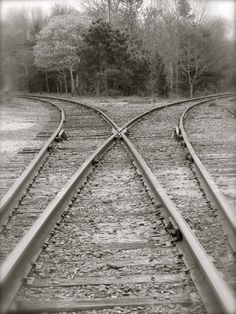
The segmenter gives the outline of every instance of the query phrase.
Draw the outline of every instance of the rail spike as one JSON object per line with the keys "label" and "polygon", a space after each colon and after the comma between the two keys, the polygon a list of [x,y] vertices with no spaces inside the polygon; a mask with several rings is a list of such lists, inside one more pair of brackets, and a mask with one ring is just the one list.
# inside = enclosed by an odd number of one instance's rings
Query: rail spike
{"label": "rail spike", "polygon": [[175,126],[174,135],[175,139],[179,141],[183,139],[180,128],[178,127],[180,126]]}

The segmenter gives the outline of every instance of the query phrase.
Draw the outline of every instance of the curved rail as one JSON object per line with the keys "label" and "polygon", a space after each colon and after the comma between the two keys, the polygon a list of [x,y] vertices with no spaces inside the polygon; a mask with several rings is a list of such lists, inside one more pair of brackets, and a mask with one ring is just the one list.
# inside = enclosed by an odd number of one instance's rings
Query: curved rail
{"label": "curved rail", "polygon": [[[236,302],[233,293],[224,281],[211,261],[200,243],[184,219],[166,193],[158,182],[156,178],[144,160],[126,136],[124,130],[121,134],[122,138],[134,160],[138,168],[145,180],[149,188],[151,193],[158,203],[161,203],[164,207],[165,211],[161,212],[168,222],[168,220],[172,229],[171,233],[176,235],[175,239],[178,249],[183,252],[186,262],[191,269],[191,273],[195,280],[194,281],[198,287],[199,292],[206,307],[210,313],[236,313]],[[203,281],[199,283],[199,278],[203,278]]]}
{"label": "curved rail", "polygon": [[194,163],[195,168],[199,177],[200,182],[202,182],[206,193],[213,202],[216,208],[221,219],[220,220],[224,228],[224,230],[227,235],[232,248],[235,253],[236,249],[236,218],[232,210],[228,204],[226,199],[217,186],[204,166],[194,150],[186,133],[183,122],[188,114],[189,110],[195,106],[203,104],[208,101],[204,101],[193,105],[185,110],[183,114],[180,119],[180,125],[179,125],[182,137],[191,156]]}
{"label": "curved rail", "polygon": [[[36,260],[42,249],[41,247],[50,234],[52,226],[63,216],[63,212],[70,203],[73,196],[89,174],[93,169],[98,160],[111,145],[118,135],[121,137],[125,143],[149,187],[153,196],[159,203],[161,202],[165,209],[163,215],[170,224],[172,234],[178,235],[175,239],[178,249],[184,253],[184,258],[191,269],[191,276],[198,278],[203,278],[203,283],[196,282],[200,287],[200,291],[203,301],[210,312],[235,313],[236,307],[234,296],[208,257],[201,245],[192,232],[189,227],[159,184],[154,175],[148,167],[145,162],[125,135],[125,126],[114,133],[81,167],[69,181],[66,185],[49,204],[46,209],[29,230],[1,266],[0,271],[1,276],[0,283],[0,291],[3,301],[1,310],[2,314],[6,312],[15,296],[21,284],[21,278],[27,275],[32,265],[32,261]],[[79,103],[65,99],[60,99],[65,101],[69,101],[73,103]],[[152,111],[152,109],[142,115],[142,116]],[[209,98],[216,98],[215,94]],[[84,105],[93,109],[93,107]],[[173,105],[178,103],[168,104]],[[166,105],[161,108],[169,106]]]}
{"label": "curved rail", "polygon": [[99,109],[94,107],[87,104],[84,104],[77,101],[66,98],[60,97],[47,96],[37,95],[32,96],[19,94],[21,96],[25,98],[29,98],[28,97],[32,98],[36,98],[40,99],[44,98],[54,100],[65,101],[73,104],[77,104],[83,106],[87,108],[89,108],[101,115],[104,120],[109,124],[110,124],[111,127],[117,131],[119,131],[119,126],[112,120],[103,112]]}
{"label": "curved rail", "polygon": [[[84,104],[77,101],[66,98],[41,95],[35,95],[30,97],[32,97],[52,99],[57,100],[66,101],[72,103],[73,103],[86,107],[90,108],[98,112],[115,130],[119,131],[119,133],[126,129],[130,128],[145,116],[151,113],[156,110],[165,108],[166,107],[170,107],[175,105],[206,99],[214,99],[218,97],[222,98],[231,96],[235,96],[236,94],[235,92],[227,92],[229,93],[218,94],[214,94],[206,96],[189,99],[183,100],[178,101],[163,105],[159,107],[148,110],[145,112],[132,119],[124,125],[120,127],[104,113],[99,109],[94,107],[87,104]],[[29,97],[29,95],[25,95],[19,94],[25,97]]]}
{"label": "curved rail", "polygon": [[65,122],[65,115],[63,110],[59,106],[48,101],[41,99],[44,98],[65,101],[78,104],[85,107],[89,108],[98,113],[113,129],[113,134],[118,133],[119,128],[107,115],[100,110],[88,105],[82,104],[78,102],[65,99],[61,98],[38,96],[32,96],[20,94],[16,97],[31,99],[41,101],[47,103],[56,107],[60,111],[61,115],[61,120],[59,126],[40,151],[34,158],[19,178],[17,178],[12,187],[8,191],[5,195],[0,202],[0,226],[3,226],[6,222],[9,216],[23,195],[37,172],[46,158],[48,154],[48,150],[51,145],[56,138],[62,130]]}
{"label": "curved rail", "polygon": [[[32,266],[32,261],[36,260],[42,249],[43,244],[50,234],[53,226],[64,214],[63,212],[73,200],[73,197],[86,178],[90,174],[98,160],[112,144],[118,135],[112,135],[81,167],[73,176],[66,185],[49,204],[45,210],[18,244],[5,261],[0,269],[2,276],[0,280],[0,290],[3,302],[2,307],[2,313],[5,313],[9,307],[21,284],[21,278],[27,275]],[[234,313],[236,308],[234,296],[210,260],[199,242],[183,218],[165,192],[157,181],[155,177],[143,159],[122,131],[120,135],[126,145],[140,172],[144,178],[153,196],[157,202],[162,204],[164,210],[162,213],[166,221],[172,221],[172,226],[176,224],[180,235],[175,240],[179,250],[183,252],[186,258],[186,262],[191,268],[191,275],[199,278],[203,278],[199,290],[206,307],[211,312]]]}
{"label": "curved rail", "polygon": [[77,171],[49,204],[43,212],[27,232],[0,267],[0,284],[1,306],[0,313],[6,313],[9,307],[22,283],[22,278],[28,274],[32,266],[32,261],[36,260],[42,249],[42,247],[45,241],[49,236],[52,230],[52,226],[63,216],[63,212],[69,204],[81,185],[82,185],[84,181],[91,172],[97,163],[97,161],[111,145],[117,137],[113,133],[105,142],[89,159],[85,161],[81,167]]}
{"label": "curved rail", "polygon": [[[62,212],[79,186],[81,185],[97,163],[97,159],[99,159],[108,147],[110,147],[113,142],[116,138],[118,131],[118,126],[105,114],[101,111],[88,105],[83,104],[73,101],[61,98],[49,97],[43,97],[24,95],[16,95],[19,97],[38,100],[51,104],[52,103],[41,99],[45,98],[65,101],[78,104],[91,109],[101,115],[103,119],[109,123],[113,129],[113,133],[97,151],[88,159],[84,163],[78,171],[74,175],[65,186],[49,204],[41,216],[36,221],[18,244],[3,263],[0,268],[0,294],[3,301],[1,305],[0,313],[5,313],[11,303],[21,284],[21,279],[28,273],[32,266],[32,260],[36,259],[42,248],[41,247],[51,231],[51,226],[59,219]],[[19,179],[19,186],[22,194],[31,177],[36,173],[34,162],[26,170],[31,172],[33,174],[27,177],[25,184],[21,186],[23,183],[21,176]],[[17,203],[15,193],[14,191],[9,191],[10,198]],[[37,160],[37,165],[41,165],[38,154],[35,159]],[[63,125],[65,121],[64,112],[60,109],[63,114]],[[58,131],[57,129],[56,136],[61,131],[62,127]],[[55,135],[50,143],[55,139]],[[5,213],[9,215],[9,210]],[[59,106],[55,105],[56,107],[60,108]],[[47,150],[48,145],[45,149]]]}
{"label": "curved rail", "polygon": [[39,169],[43,162],[46,158],[48,154],[48,150],[51,145],[63,128],[65,121],[65,115],[63,110],[58,106],[51,103],[47,101],[39,100],[41,101],[55,106],[60,112],[61,117],[59,125],[55,131],[47,141],[38,154],[34,158],[28,166],[20,176],[16,180],[12,186],[0,201],[0,224],[1,226],[5,224],[11,212],[23,195],[26,189]]}
{"label": "curved rail", "polygon": [[159,107],[148,110],[145,112],[132,119],[128,122],[121,128],[120,127],[120,131],[131,128],[134,124],[136,124],[139,120],[143,118],[147,115],[159,109],[163,109],[164,108],[169,107],[180,104],[196,101],[199,100],[208,99],[222,98],[233,96],[235,96],[236,94],[233,92],[229,92],[231,93],[218,94],[210,95],[202,97],[194,98],[180,101],[174,102],[167,104],[163,105]]}

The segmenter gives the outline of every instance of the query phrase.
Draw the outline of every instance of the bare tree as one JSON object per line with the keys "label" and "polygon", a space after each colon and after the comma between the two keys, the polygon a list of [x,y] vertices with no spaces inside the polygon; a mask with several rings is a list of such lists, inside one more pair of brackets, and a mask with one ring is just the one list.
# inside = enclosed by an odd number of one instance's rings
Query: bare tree
{"label": "bare tree", "polygon": [[65,3],[61,2],[58,2],[54,4],[51,9],[51,17],[62,15],[69,14],[76,12],[75,8],[72,6],[68,5],[68,3],[64,2]]}
{"label": "bare tree", "polygon": [[86,14],[93,20],[101,18],[102,19],[110,22],[114,26],[124,31],[127,31],[132,38],[134,36],[137,23],[137,19],[139,15],[140,9],[143,3],[143,0],[89,0],[83,3],[83,7]]}
{"label": "bare tree", "polygon": [[189,87],[190,98],[194,97],[193,96],[195,83],[197,83],[201,76],[207,69],[210,63],[209,56],[208,43],[207,45],[208,38],[203,34],[202,30],[194,25],[182,25],[181,30],[182,30],[181,35],[181,48],[179,62],[179,66],[184,79],[188,83]]}

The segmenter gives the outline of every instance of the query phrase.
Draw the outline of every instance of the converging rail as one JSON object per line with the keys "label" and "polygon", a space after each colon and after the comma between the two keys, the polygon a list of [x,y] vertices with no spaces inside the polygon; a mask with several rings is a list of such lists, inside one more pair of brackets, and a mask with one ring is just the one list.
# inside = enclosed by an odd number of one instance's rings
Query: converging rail
{"label": "converging rail", "polygon": [[[20,94],[22,95],[16,95],[17,97],[36,100],[39,100],[45,103],[55,106],[59,110],[61,115],[61,119],[58,127],[29,165],[24,171],[21,176],[17,179],[0,202],[0,226],[4,226],[14,208],[22,197],[25,191],[42,165],[44,161],[48,155],[50,148],[53,144],[54,141],[58,138],[63,137],[64,130],[63,128],[65,124],[66,120],[64,111],[57,105],[51,102],[42,99],[42,97],[36,97]],[[113,133],[118,131],[118,127],[108,116],[98,109],[92,107],[88,105],[78,104],[91,109],[99,114],[113,129]],[[51,99],[58,99],[51,97],[45,97]],[[73,103],[79,103],[71,101]]]}
{"label": "converging rail", "polygon": [[234,92],[228,92],[230,93],[219,94],[215,94],[203,97],[194,98],[186,100],[184,100],[163,105],[157,108],[150,109],[136,117],[132,119],[123,126],[120,130],[121,131],[123,131],[124,129],[128,129],[127,130],[133,126],[137,123],[147,115],[151,114],[151,113],[161,109],[169,107],[192,102],[204,99],[207,99],[207,101],[212,100],[219,98],[225,98],[230,97],[236,95]]}
{"label": "converging rail", "polygon": [[[194,100],[206,99],[206,100],[199,102],[188,107],[184,112],[180,119],[179,126],[175,130],[177,136],[180,137],[182,136],[188,150],[194,162],[195,168],[201,182],[207,193],[210,200],[216,207],[218,211],[222,224],[227,235],[228,235],[229,241],[234,251],[236,251],[236,219],[234,214],[232,210],[228,204],[224,196],[219,189],[212,179],[209,173],[203,165],[199,158],[195,152],[187,136],[183,123],[184,119],[187,115],[190,109],[196,106],[207,103],[210,100],[214,100],[231,97],[236,95],[233,91],[232,93],[218,94],[205,97],[201,97],[193,99]],[[121,129],[126,131],[137,123],[147,115],[159,109],[165,108],[171,106],[188,102],[189,101],[182,101],[164,105],[158,108],[151,109],[126,123]]]}
{"label": "converging rail", "polygon": [[198,175],[200,181],[205,189],[206,193],[215,206],[218,211],[218,213],[220,220],[229,239],[229,241],[235,253],[236,250],[236,218],[232,210],[228,204],[226,199],[217,186],[204,166],[194,150],[191,144],[186,132],[184,128],[184,120],[187,116],[190,109],[196,106],[201,105],[206,103],[208,101],[204,101],[193,105],[186,109],[180,119],[179,126],[181,132],[180,136],[182,136],[188,150],[192,158],[196,172]]}
{"label": "converging rail", "polygon": [[54,100],[65,101],[73,104],[77,104],[84,107],[89,108],[101,115],[102,118],[113,128],[118,131],[119,129],[119,128],[116,123],[109,118],[106,114],[97,108],[94,108],[94,107],[87,104],[84,104],[80,102],[66,98],[60,97],[46,96],[38,95],[38,94],[30,96],[26,94],[19,94],[19,97],[27,98],[31,97],[33,100],[33,98]]}
{"label": "converging rail", "polygon": [[[161,202],[165,210],[162,213],[166,220],[166,224],[169,228],[170,233],[172,234],[178,248],[184,255],[187,264],[192,272],[195,284],[198,286],[200,294],[206,307],[210,313],[234,313],[236,309],[236,302],[232,292],[219,274],[216,268],[210,261],[205,251],[195,236],[182,216],[178,211],[173,203],[162,188],[142,157],[128,139],[123,132],[122,138],[129,149],[140,171],[140,173],[144,178],[153,196],[157,202]],[[204,278],[202,282],[197,278]]]}
{"label": "converging rail", "polygon": [[[181,103],[183,102],[177,102],[153,109],[148,111],[127,123],[126,125],[120,128],[107,116],[100,112],[113,127],[113,134],[105,142],[80,168],[49,204],[41,215],[13,250],[1,266],[0,271],[1,276],[0,285],[0,291],[3,301],[1,305],[1,313],[6,313],[10,309],[14,311],[11,306],[17,292],[22,284],[22,278],[26,276],[42,250],[44,242],[49,238],[55,224],[59,222],[66,212],[64,212],[73,202],[73,198],[77,192],[90,175],[101,158],[116,140],[123,140],[138,169],[138,172],[145,182],[152,197],[155,203],[161,205],[163,209],[162,212],[168,232],[173,236],[173,240],[176,244],[179,251],[183,253],[185,261],[190,270],[191,275],[199,291],[205,306],[210,313],[235,313],[236,307],[234,295],[222,278],[188,225],[160,185],[152,172],[125,134],[128,129],[144,116],[153,111],[165,107]],[[68,99],[49,97],[44,98],[58,99],[75,103],[77,102]],[[213,95],[205,98],[213,99],[221,95]],[[225,94],[221,97],[229,97],[233,94]],[[47,309],[40,308],[40,311],[46,311]],[[54,311],[60,310],[55,307]]]}
{"label": "converging rail", "polygon": [[[30,183],[32,179],[37,172],[43,162],[46,158],[48,149],[52,143],[57,137],[60,133],[64,132],[63,127],[65,123],[66,118],[63,110],[59,106],[47,101],[34,97],[26,95],[21,95],[17,97],[20,97],[30,99],[39,100],[56,106],[61,112],[62,118],[59,126],[52,136],[47,142],[40,152],[34,159],[17,181],[14,185],[12,189],[9,190],[7,194],[2,201],[3,206],[1,212],[3,213],[1,223],[5,222],[13,209],[14,205],[16,205]],[[92,157],[85,162],[79,171],[78,175],[80,182],[83,181],[86,171],[91,168],[96,164],[96,160],[107,146],[107,143],[112,143],[116,135],[115,129],[118,129],[117,125],[111,120],[105,114],[99,110],[87,105],[81,105],[91,109],[96,112],[111,126],[113,130],[113,134],[96,152]],[[7,280],[8,284],[7,286],[10,290],[10,293],[8,295],[8,289],[4,286],[3,290],[1,284],[1,295],[7,295],[6,300],[4,296],[4,301],[1,305],[3,313],[5,312],[6,308],[6,304],[9,304],[9,297],[12,301],[12,298],[17,291],[18,284],[21,285],[22,272],[20,269],[22,265],[18,264],[20,259],[18,254],[21,250],[16,249],[16,253],[18,250],[17,256],[18,256],[15,260],[17,269],[15,270],[15,275]],[[3,264],[0,273],[4,278],[2,278],[1,283],[6,281],[6,274],[13,274],[14,272],[13,270],[9,271],[6,270],[5,266],[10,267],[13,261],[12,254],[11,258],[6,260]],[[27,251],[27,257],[25,257],[31,264],[28,248]],[[27,267],[27,263],[25,263],[24,267]],[[14,276],[17,274],[18,279]],[[38,244],[38,240],[36,237],[36,241]],[[77,104],[77,102],[71,102]],[[29,269],[31,267],[28,265]],[[16,281],[12,279],[15,278]],[[9,281],[11,283],[9,286]],[[27,271],[24,273],[27,274]]]}
{"label": "converging rail", "polygon": [[81,167],[62,190],[57,195],[37,220],[19,243],[7,258],[1,266],[0,271],[1,276],[0,285],[0,293],[2,297],[1,310],[2,314],[6,312],[15,296],[22,283],[22,279],[30,270],[34,261],[38,256],[42,249],[43,244],[49,236],[52,230],[54,225],[60,218],[63,214],[63,210],[67,207],[79,187],[84,181],[97,163],[97,159],[102,155],[115,139],[115,135],[112,135]]}
{"label": "converging rail", "polygon": [[37,172],[46,158],[48,154],[49,148],[58,136],[62,133],[65,120],[65,116],[64,112],[60,107],[45,100],[41,100],[42,102],[47,103],[56,107],[60,112],[61,117],[60,122],[57,128],[42,148],[22,174],[14,183],[5,195],[0,202],[0,226],[5,224],[11,212],[16,205],[19,201],[30,183]]}

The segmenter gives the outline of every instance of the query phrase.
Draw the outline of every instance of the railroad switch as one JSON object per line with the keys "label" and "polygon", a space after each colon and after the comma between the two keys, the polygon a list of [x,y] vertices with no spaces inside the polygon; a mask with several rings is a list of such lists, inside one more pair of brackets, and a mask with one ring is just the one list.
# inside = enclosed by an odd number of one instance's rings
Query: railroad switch
{"label": "railroad switch", "polygon": [[166,231],[173,237],[175,242],[180,241],[182,240],[182,236],[181,232],[178,227],[176,223],[172,217],[168,217],[168,223],[166,227]]}
{"label": "railroad switch", "polygon": [[123,141],[123,138],[121,134],[119,133],[118,132],[114,139],[116,142],[118,140]]}
{"label": "railroad switch", "polygon": [[175,139],[179,141],[183,139],[180,128],[177,126],[175,126],[174,135]]}
{"label": "railroad switch", "polygon": [[66,140],[68,140],[68,136],[66,134],[64,129],[62,129],[58,134],[55,139],[56,142],[60,142]]}
{"label": "railroad switch", "polygon": [[125,136],[129,136],[130,134],[130,133],[129,129],[125,128],[124,128],[122,132]]}
{"label": "railroad switch", "polygon": [[116,129],[112,128],[112,134],[116,134],[117,133]]}

